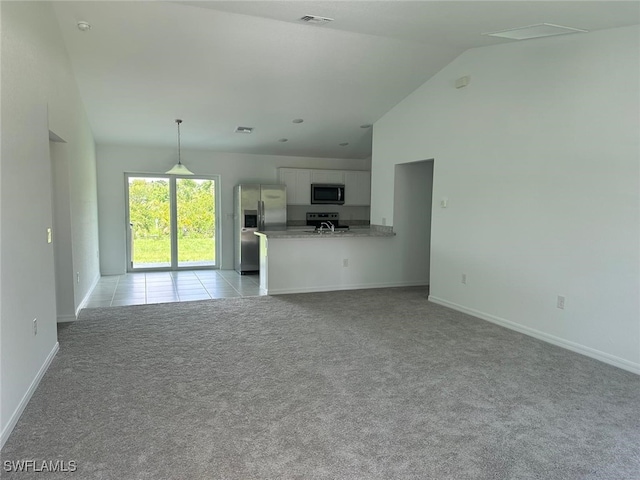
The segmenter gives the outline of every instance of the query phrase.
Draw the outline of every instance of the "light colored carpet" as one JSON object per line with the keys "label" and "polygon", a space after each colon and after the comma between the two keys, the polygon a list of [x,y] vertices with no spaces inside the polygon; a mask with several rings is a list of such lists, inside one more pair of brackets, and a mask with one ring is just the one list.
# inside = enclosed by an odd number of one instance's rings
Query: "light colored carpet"
{"label": "light colored carpet", "polygon": [[399,288],[216,300],[83,310],[79,321],[59,328],[60,351],[3,450],[2,461],[24,459],[77,461],[76,473],[3,474],[3,478],[178,479],[640,479],[640,377],[624,371],[428,302],[425,288]]}

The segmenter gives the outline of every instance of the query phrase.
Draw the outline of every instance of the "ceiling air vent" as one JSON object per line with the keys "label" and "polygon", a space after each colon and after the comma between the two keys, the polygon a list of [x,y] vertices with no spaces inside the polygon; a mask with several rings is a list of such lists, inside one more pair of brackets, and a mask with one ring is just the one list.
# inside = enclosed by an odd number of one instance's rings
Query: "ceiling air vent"
{"label": "ceiling air vent", "polygon": [[235,133],[243,133],[248,134],[252,133],[253,129],[253,127],[246,127],[238,126],[235,131]]}
{"label": "ceiling air vent", "polygon": [[324,17],[311,15],[306,15],[302,17],[301,16],[300,20],[306,23],[315,24],[325,24],[334,20],[331,18]]}

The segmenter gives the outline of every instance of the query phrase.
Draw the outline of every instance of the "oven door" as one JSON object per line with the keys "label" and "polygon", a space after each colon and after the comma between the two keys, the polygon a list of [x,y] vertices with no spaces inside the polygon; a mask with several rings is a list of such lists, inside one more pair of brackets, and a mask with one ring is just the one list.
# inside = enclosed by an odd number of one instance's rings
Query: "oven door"
{"label": "oven door", "polygon": [[332,184],[311,184],[311,204],[335,204],[340,205],[344,204],[345,192],[344,185]]}

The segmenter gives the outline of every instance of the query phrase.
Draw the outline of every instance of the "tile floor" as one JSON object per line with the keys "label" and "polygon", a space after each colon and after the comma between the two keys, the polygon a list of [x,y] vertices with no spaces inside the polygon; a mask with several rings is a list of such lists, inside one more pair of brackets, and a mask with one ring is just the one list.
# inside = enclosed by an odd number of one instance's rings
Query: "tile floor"
{"label": "tile floor", "polygon": [[131,273],[120,275],[102,277],[91,294],[84,308],[88,308],[188,301],[217,298],[238,297],[263,295],[259,287],[259,275],[240,275],[232,270],[194,270],[186,271]]}

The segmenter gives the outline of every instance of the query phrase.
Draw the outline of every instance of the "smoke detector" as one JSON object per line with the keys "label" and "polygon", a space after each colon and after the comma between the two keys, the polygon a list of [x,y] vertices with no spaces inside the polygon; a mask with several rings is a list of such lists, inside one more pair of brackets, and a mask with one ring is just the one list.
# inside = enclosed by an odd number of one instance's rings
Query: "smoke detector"
{"label": "smoke detector", "polygon": [[301,16],[300,20],[306,23],[313,24],[325,24],[334,20],[331,18],[324,17],[312,15],[306,15],[302,17]]}

